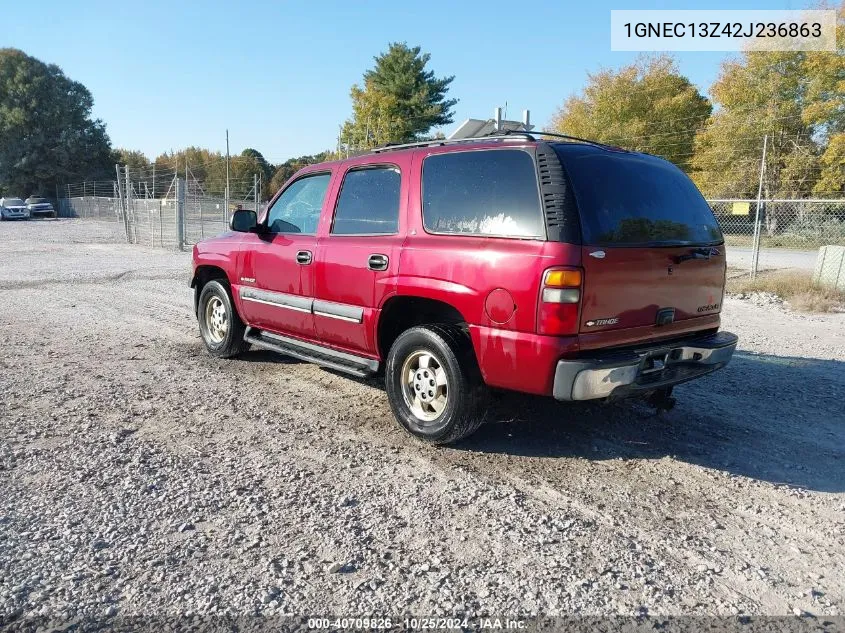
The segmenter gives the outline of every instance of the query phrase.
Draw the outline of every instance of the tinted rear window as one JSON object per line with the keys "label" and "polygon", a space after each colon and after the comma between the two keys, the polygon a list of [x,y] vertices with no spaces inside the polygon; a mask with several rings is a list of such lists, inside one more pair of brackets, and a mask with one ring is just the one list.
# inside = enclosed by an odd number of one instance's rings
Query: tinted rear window
{"label": "tinted rear window", "polygon": [[620,246],[690,244],[713,244],[722,242],[722,235],[711,209],[691,180],[679,169],[667,161],[651,156],[634,153],[609,151],[589,146],[559,145],[555,147],[569,176],[580,212],[584,243],[593,245]]}
{"label": "tinted rear window", "polygon": [[544,237],[545,233],[539,198],[536,170],[532,156],[523,150],[483,150],[437,154],[426,157],[423,165],[422,188],[424,226],[427,230],[438,233],[451,233],[530,238]]}

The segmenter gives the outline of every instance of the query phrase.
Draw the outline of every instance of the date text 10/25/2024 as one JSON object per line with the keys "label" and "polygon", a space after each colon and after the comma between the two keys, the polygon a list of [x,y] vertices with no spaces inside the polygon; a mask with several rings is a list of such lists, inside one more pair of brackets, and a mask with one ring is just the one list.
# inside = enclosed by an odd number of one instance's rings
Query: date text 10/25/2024
{"label": "date text 10/25/2024", "polygon": [[358,630],[386,630],[396,628],[408,630],[522,630],[526,628],[526,621],[517,618],[483,617],[472,618],[462,617],[407,617],[397,618],[372,616],[370,617],[333,617],[309,618],[307,624],[309,629],[316,629],[341,630],[345,629]]}

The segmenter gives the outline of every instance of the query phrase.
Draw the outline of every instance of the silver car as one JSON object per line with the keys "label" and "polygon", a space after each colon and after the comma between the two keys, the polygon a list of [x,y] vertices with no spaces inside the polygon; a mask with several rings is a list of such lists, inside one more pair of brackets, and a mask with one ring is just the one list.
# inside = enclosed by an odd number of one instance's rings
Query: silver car
{"label": "silver car", "polygon": [[25,201],[27,207],[30,213],[30,218],[43,217],[56,218],[56,212],[52,204],[45,198],[36,196],[32,196]]}
{"label": "silver car", "polygon": [[5,197],[0,199],[0,219],[4,220],[17,219],[30,219],[30,212],[23,200],[19,198]]}

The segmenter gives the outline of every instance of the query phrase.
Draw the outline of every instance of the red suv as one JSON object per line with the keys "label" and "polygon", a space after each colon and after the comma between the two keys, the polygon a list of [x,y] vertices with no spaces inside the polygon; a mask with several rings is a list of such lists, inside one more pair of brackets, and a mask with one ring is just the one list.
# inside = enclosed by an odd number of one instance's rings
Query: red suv
{"label": "red suv", "polygon": [[260,219],[251,211],[236,211],[229,233],[201,242],[193,250],[195,306],[203,340],[211,355],[231,358],[252,345],[360,376],[384,372],[389,403],[400,424],[413,435],[433,443],[449,443],[471,434],[482,423],[487,406],[484,386],[550,396],[565,402],[643,395],[659,408],[670,408],[672,386],[722,368],[732,357],[738,337],[719,330],[726,266],[722,234],[706,201],[683,172],[663,159],[568,137],[553,142],[525,134],[387,147],[365,155],[303,168],[277,193]]}

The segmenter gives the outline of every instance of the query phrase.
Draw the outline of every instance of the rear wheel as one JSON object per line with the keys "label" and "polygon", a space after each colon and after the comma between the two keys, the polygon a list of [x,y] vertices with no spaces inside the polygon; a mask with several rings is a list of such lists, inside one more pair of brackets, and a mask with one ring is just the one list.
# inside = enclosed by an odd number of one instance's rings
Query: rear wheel
{"label": "rear wheel", "polygon": [[248,345],[243,339],[245,326],[236,312],[230,295],[228,283],[217,280],[212,280],[205,284],[200,294],[197,310],[197,315],[202,338],[209,353],[214,356],[224,358],[232,357],[247,349]]}
{"label": "rear wheel", "polygon": [[388,397],[393,413],[404,429],[416,437],[433,444],[449,444],[474,433],[483,422],[484,417],[482,409],[483,385],[468,336],[458,327],[447,325],[430,325],[407,330],[396,339],[388,355],[385,374]]}

